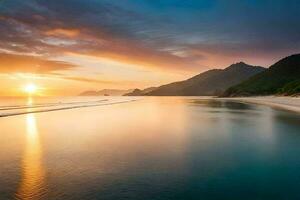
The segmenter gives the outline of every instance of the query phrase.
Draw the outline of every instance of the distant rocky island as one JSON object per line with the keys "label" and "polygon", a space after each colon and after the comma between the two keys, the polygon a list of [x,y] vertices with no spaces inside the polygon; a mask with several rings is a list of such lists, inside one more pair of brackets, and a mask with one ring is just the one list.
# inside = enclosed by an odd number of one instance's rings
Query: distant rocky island
{"label": "distant rocky island", "polygon": [[133,91],[133,89],[126,90],[110,89],[104,89],[97,91],[92,90],[88,91],[85,91],[79,94],[79,96],[123,96],[125,94],[129,93]]}
{"label": "distant rocky island", "polygon": [[140,89],[135,89],[131,92],[124,94],[124,96],[141,96],[146,95],[151,92],[157,89],[157,87],[150,87],[142,90]]}

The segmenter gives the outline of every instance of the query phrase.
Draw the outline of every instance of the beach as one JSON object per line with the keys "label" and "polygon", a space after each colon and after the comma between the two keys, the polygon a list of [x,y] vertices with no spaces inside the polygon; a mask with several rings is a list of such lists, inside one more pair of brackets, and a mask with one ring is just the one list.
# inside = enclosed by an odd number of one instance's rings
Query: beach
{"label": "beach", "polygon": [[296,97],[272,96],[261,96],[259,97],[246,97],[226,98],[221,98],[219,99],[225,100],[229,100],[241,102],[256,104],[259,104],[269,106],[276,108],[287,110],[300,113],[300,97]]}

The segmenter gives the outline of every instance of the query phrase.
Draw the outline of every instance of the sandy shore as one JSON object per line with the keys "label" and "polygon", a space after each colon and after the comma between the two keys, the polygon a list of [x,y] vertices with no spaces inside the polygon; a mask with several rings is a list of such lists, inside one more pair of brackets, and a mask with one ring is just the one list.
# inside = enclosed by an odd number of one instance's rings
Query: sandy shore
{"label": "sandy shore", "polygon": [[243,102],[259,104],[265,105],[269,106],[283,109],[300,113],[300,97],[286,97],[270,96],[266,96],[264,97],[247,97],[227,98],[222,98],[220,99],[225,99]]}

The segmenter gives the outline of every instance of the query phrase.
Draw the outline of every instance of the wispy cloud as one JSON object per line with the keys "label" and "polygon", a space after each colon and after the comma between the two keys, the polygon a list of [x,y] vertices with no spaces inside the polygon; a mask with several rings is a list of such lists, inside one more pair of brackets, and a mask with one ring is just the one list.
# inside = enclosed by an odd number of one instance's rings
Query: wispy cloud
{"label": "wispy cloud", "polygon": [[76,65],[65,62],[52,60],[48,60],[42,57],[23,55],[0,53],[0,73],[35,73],[39,74],[50,73],[57,71],[62,71],[69,70],[73,69],[77,67]]}
{"label": "wispy cloud", "polygon": [[[219,0],[213,1],[207,0],[199,1],[195,0],[179,1],[150,1],[146,0],[134,1],[105,0],[101,1],[91,0],[73,0],[71,5],[69,0],[52,1],[14,0],[14,1],[1,1],[0,14],[0,48],[12,53],[11,57],[19,57],[13,54],[23,54],[38,55],[32,60],[20,57],[16,60],[22,60],[29,64],[25,67],[15,63],[15,70],[35,71],[36,65],[41,72],[58,70],[75,69],[74,64],[53,61],[58,56],[63,56],[68,54],[94,56],[154,69],[161,71],[165,70],[196,71],[203,71],[211,67],[224,67],[230,63],[245,59],[253,64],[269,65],[280,57],[300,51],[300,17],[299,13],[300,5],[299,1],[292,0],[287,3],[283,0],[271,1],[241,1],[235,0],[225,1]],[[6,59],[1,66],[1,71],[9,71]]]}
{"label": "wispy cloud", "polygon": [[102,84],[112,84],[116,82],[114,81],[104,80],[98,79],[88,78],[76,76],[62,76],[61,78],[65,79],[66,80],[78,81],[83,82],[93,83]]}

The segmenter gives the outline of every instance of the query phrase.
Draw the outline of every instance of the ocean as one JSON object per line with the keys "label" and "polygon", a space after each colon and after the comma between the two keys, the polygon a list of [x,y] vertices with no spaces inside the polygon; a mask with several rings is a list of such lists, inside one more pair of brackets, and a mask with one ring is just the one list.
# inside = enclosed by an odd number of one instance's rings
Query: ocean
{"label": "ocean", "polygon": [[300,114],[271,108],[267,106],[250,104],[200,97],[69,97],[58,98],[0,98],[0,199],[52,200],[63,199],[69,200],[102,199],[106,200],[129,199],[136,200],[231,199],[255,200],[260,199],[300,199]]}

